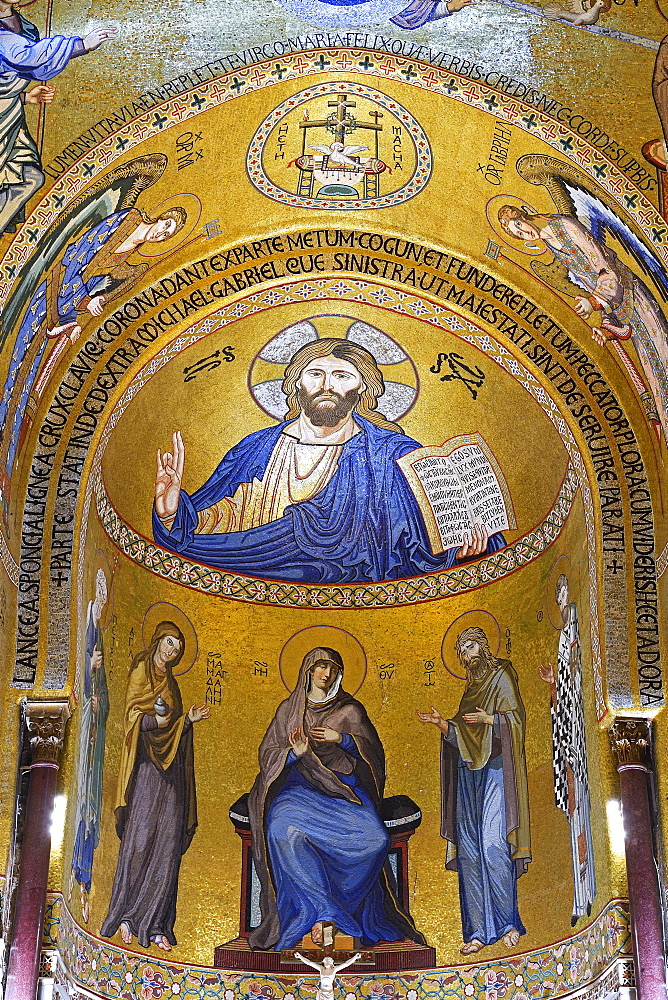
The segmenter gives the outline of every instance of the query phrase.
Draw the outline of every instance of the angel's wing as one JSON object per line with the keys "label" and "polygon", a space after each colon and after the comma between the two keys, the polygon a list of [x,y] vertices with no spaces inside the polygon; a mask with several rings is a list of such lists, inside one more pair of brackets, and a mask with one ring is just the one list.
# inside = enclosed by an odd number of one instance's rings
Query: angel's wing
{"label": "angel's wing", "polygon": [[532,261],[531,265],[532,269],[538,278],[546,284],[558,291],[571,297],[577,296],[583,294],[583,286],[577,284],[572,280],[574,276],[559,262],[555,259],[550,263],[544,263],[540,261]]}
{"label": "angel's wing", "polygon": [[610,244],[610,236],[614,237],[633,258],[639,269],[654,282],[664,300],[668,302],[668,277],[660,261],[645,243],[643,237],[630,219],[626,221],[622,216],[622,209],[601,189],[596,187],[594,182],[573,165],[543,154],[531,154],[520,159],[517,164],[518,174],[533,184],[546,187],[559,213],[574,216],[585,226],[597,241]]}
{"label": "angel's wing", "polygon": [[327,145],[315,145],[311,144],[309,148],[316,150],[327,155],[331,155],[332,151],[331,147]]}
{"label": "angel's wing", "polygon": [[345,155],[350,155],[358,153],[363,151],[368,150],[369,146],[359,145],[346,145],[342,151]]}
{"label": "angel's wing", "polygon": [[35,290],[64,249],[84,232],[115,212],[134,206],[140,194],[157,181],[164,171],[167,164],[167,157],[162,154],[151,154],[130,160],[99,178],[68,206],[52,223],[41,238],[35,251],[22,268],[18,279],[13,287],[0,319],[0,348],[18,324],[23,309],[30,300]]}
{"label": "angel's wing", "polygon": [[606,237],[613,235],[622,244],[627,252],[633,257],[644,273],[652,278],[662,293],[664,300],[668,301],[668,276],[658,259],[642,240],[620,216],[595,193],[586,188],[567,183],[566,187],[574,204],[577,217],[599,242],[610,242]]}

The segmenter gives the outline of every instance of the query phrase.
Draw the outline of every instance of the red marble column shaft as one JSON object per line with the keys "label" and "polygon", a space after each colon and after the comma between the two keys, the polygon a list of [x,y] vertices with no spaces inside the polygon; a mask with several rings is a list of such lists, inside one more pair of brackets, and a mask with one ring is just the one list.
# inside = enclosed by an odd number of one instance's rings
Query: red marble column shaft
{"label": "red marble column shaft", "polygon": [[654,819],[650,794],[649,772],[652,766],[651,739],[651,724],[650,720],[617,717],[609,732],[611,747],[615,756],[619,774],[621,803],[625,837],[625,850],[632,939],[638,1000],[667,1000],[665,948],[659,875],[654,849],[653,828]]}
{"label": "red marble column shaft", "polygon": [[58,770],[58,765],[51,762],[36,762],[31,766],[27,799],[19,876],[17,885],[5,1000],[35,1000],[39,975],[40,955],[45,911],[51,840],[50,829]]}
{"label": "red marble column shaft", "polygon": [[625,834],[625,849],[632,935],[636,973],[636,981],[639,1000],[666,1000],[666,970],[658,870],[654,853],[647,770],[640,765],[622,764],[619,768],[620,792]]}

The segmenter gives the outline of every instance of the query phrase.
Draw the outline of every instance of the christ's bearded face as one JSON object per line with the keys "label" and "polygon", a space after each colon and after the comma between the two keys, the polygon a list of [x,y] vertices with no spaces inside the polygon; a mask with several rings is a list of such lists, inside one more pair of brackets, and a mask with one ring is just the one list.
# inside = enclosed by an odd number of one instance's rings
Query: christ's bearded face
{"label": "christ's bearded face", "polygon": [[467,672],[472,679],[479,679],[487,672],[487,664],[484,657],[479,643],[476,640],[470,639],[462,642],[459,652],[459,657]]}
{"label": "christ's bearded face", "polygon": [[314,426],[335,427],[345,419],[357,403],[361,392],[366,388],[358,369],[349,362],[330,355],[315,360],[308,365],[301,374],[298,383],[298,400],[303,413]]}

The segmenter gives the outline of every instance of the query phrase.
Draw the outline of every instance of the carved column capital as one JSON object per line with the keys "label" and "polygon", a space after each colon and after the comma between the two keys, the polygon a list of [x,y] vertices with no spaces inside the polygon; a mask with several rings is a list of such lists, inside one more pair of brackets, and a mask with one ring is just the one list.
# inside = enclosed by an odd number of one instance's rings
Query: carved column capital
{"label": "carved column capital", "polygon": [[71,713],[68,698],[59,699],[26,699],[24,703],[25,721],[29,736],[32,763],[58,764],[64,741],[66,723]]}
{"label": "carved column capital", "polygon": [[637,767],[647,770],[651,769],[650,739],[651,735],[650,723],[646,719],[638,718],[622,718],[618,717],[610,728],[608,733],[612,751],[615,757],[618,770],[627,767]]}

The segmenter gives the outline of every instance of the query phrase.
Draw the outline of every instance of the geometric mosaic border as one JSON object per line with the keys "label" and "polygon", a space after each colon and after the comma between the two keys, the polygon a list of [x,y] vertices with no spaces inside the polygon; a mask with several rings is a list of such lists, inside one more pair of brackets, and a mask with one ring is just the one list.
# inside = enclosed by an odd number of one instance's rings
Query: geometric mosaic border
{"label": "geometric mosaic border", "polygon": [[[613,899],[591,925],[569,939],[541,949],[486,962],[400,974],[344,975],[337,978],[336,1000],[495,1000],[527,1000],[572,994],[604,974],[619,958],[629,956],[631,948],[627,902]],[[167,1000],[176,996],[196,1000],[312,1000],[317,977],[309,975],[231,973],[205,966],[194,966],[125,950],[91,935],[78,925],[63,903],[57,943],[58,952],[73,986],[83,988],[106,1000],[135,1000]],[[606,991],[595,989],[586,996],[604,996]]]}
{"label": "geometric mosaic border", "polygon": [[63,173],[40,201],[3,256],[0,271],[0,307],[8,295],[20,269],[26,262],[41,234],[65,208],[95,177],[147,139],[156,136],[173,125],[183,125],[203,112],[241,96],[293,79],[302,81],[311,76],[350,74],[427,90],[442,97],[473,107],[544,142],[591,175],[638,224],[663,260],[668,261],[668,250],[665,223],[650,200],[603,154],[568,126],[518,99],[487,85],[419,60],[361,47],[342,47],[286,53],[279,58],[266,59],[220,75],[166,101],[125,124],[87,151]]}

